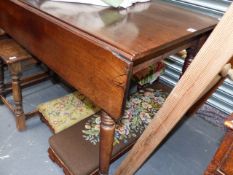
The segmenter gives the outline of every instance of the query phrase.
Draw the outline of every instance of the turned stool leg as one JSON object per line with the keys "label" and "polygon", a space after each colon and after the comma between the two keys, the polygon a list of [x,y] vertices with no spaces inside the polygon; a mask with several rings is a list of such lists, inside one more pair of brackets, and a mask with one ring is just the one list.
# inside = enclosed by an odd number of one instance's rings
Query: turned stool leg
{"label": "turned stool leg", "polygon": [[[0,58],[0,96],[3,96],[4,94],[4,69],[3,62]],[[0,99],[0,105],[2,102],[0,97]]]}
{"label": "turned stool leg", "polygon": [[100,167],[99,174],[102,175],[107,175],[109,170],[110,163],[112,155],[113,146],[115,130],[115,121],[105,113],[103,112],[102,112],[101,116],[101,120],[100,137],[100,158],[99,163],[100,161],[99,169]]}
{"label": "turned stool leg", "polygon": [[12,79],[12,87],[13,97],[15,105],[16,124],[18,130],[21,131],[26,129],[25,121],[25,117],[23,109],[22,100],[22,93],[20,85],[21,66],[21,63],[16,62],[18,63],[14,63],[10,65],[9,64],[9,69],[11,73]]}

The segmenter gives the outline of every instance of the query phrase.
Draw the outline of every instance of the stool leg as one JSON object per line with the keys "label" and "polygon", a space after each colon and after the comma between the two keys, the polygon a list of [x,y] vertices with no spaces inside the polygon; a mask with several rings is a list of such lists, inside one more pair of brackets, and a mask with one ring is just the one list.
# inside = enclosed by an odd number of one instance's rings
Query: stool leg
{"label": "stool leg", "polygon": [[9,64],[9,69],[11,73],[12,79],[12,87],[13,97],[15,105],[16,125],[18,130],[21,131],[26,129],[25,121],[25,117],[23,109],[22,100],[22,91],[20,85],[21,66],[21,63],[17,62],[18,63],[14,63],[10,65]]}
{"label": "stool leg", "polygon": [[[3,96],[4,94],[4,69],[3,62],[0,58],[0,96]],[[2,101],[0,97],[0,104],[2,104]]]}
{"label": "stool leg", "polygon": [[100,161],[99,170],[99,174],[102,175],[107,175],[109,170],[110,163],[112,155],[113,144],[115,131],[115,121],[105,113],[103,112],[102,112],[101,116],[101,120],[100,137],[100,158],[99,163]]}

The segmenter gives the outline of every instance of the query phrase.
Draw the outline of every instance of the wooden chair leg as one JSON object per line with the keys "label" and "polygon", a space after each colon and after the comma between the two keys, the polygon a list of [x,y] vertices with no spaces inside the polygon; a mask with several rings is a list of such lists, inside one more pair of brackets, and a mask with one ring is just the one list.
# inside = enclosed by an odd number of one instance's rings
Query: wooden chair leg
{"label": "wooden chair leg", "polygon": [[17,129],[20,131],[22,131],[26,129],[25,119],[24,110],[23,112],[22,97],[22,91],[20,85],[21,66],[21,65],[20,61],[9,65],[9,69],[11,73],[12,79],[12,89],[13,97],[15,105],[16,124]]}
{"label": "wooden chair leg", "polygon": [[[3,62],[0,58],[0,96],[3,96],[4,94],[4,69]],[[0,97],[0,104],[4,104],[3,103],[1,99]]]}
{"label": "wooden chair leg", "polygon": [[100,158],[99,163],[100,161],[99,170],[99,174],[102,175],[107,175],[109,171],[109,168],[112,155],[113,145],[115,130],[115,121],[105,113],[103,111],[101,115],[100,141]]}

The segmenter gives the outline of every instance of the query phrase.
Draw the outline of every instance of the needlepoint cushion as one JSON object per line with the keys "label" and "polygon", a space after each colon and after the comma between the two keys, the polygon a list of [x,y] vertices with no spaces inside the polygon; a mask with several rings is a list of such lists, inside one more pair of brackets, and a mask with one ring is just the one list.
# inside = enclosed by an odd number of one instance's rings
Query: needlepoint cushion
{"label": "needlepoint cushion", "polygon": [[[156,90],[149,88],[144,89],[132,95],[127,102],[126,107],[124,114],[118,122],[116,126],[114,141],[114,145],[121,143],[127,143],[129,139],[138,137],[144,130],[156,114],[164,102],[169,93],[160,90]],[[87,141],[95,145],[99,142],[100,122],[100,115],[95,113],[85,124],[85,129],[82,130],[83,134],[83,138]]]}
{"label": "needlepoint cushion", "polygon": [[55,133],[57,133],[71,126],[88,117],[94,114],[100,110],[99,108],[95,106],[84,96],[78,92],[76,90],[76,92],[54,100],[41,104],[38,106],[38,110]]}
{"label": "needlepoint cushion", "polygon": [[155,63],[146,68],[141,70],[133,75],[133,79],[138,85],[143,86],[147,84],[151,84],[155,82],[160,75],[164,72],[165,66],[164,62],[162,61]]}

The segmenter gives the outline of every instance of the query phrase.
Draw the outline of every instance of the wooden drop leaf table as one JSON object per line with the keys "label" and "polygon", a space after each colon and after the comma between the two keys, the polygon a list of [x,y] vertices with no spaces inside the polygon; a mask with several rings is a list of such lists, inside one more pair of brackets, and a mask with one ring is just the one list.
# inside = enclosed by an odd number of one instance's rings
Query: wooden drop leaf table
{"label": "wooden drop leaf table", "polygon": [[47,0],[5,0],[0,2],[0,26],[18,42],[37,57],[45,64],[70,84],[90,99],[94,103],[110,115],[103,115],[101,119],[100,149],[100,154],[99,169],[101,174],[108,174],[109,164],[111,158],[113,137],[115,122],[121,117],[124,110],[130,83],[131,76],[135,73],[163,59],[167,56],[175,53],[183,49],[187,49],[188,53],[183,69],[184,72],[197,52],[217,23],[215,19],[193,12],[184,9],[160,0],[152,0],[146,3],[137,4],[127,9],[118,9],[101,7],[97,6],[73,3],[54,2]]}

